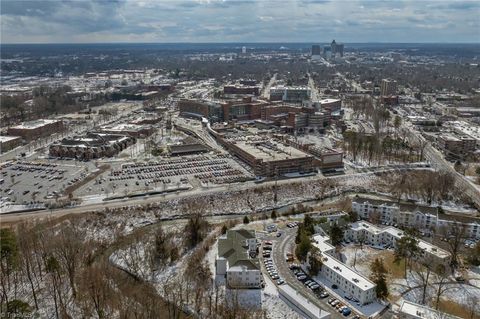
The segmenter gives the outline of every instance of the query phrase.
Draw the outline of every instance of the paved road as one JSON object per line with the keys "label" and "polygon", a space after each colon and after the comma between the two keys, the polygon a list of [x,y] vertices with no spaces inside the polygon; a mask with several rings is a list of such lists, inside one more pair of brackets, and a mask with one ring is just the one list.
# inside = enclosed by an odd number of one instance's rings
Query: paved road
{"label": "paved road", "polygon": [[331,314],[331,318],[341,318],[345,319],[345,317],[329,306],[327,302],[329,298],[320,299],[307,287],[302,282],[298,281],[289,268],[288,264],[285,259],[286,252],[293,252],[295,235],[296,237],[297,228],[290,229],[286,228],[283,232],[283,234],[278,241],[274,243],[272,258],[279,274],[288,284],[308,298],[309,301]]}
{"label": "paved road", "polygon": [[277,73],[275,73],[267,84],[263,89],[263,91],[261,96],[265,99],[269,99],[270,94],[270,90],[271,86],[275,83],[277,75]]}
{"label": "paved road", "polygon": [[[177,193],[160,194],[147,196],[136,198],[126,198],[117,200],[107,201],[99,203],[92,203],[70,208],[66,208],[51,210],[46,210],[31,212],[24,212],[4,214],[0,215],[1,222],[16,222],[23,219],[34,218],[59,217],[71,214],[77,214],[96,211],[101,211],[107,208],[119,208],[129,206],[143,205],[151,203],[156,203],[173,199],[180,199],[198,196],[205,196],[232,190],[239,191],[250,189],[260,188],[272,186],[277,182],[269,181],[259,184],[257,184],[252,181],[248,181],[242,183],[230,184],[207,188],[197,188]],[[380,169],[369,172],[356,173],[345,175],[338,175],[326,177],[320,175],[304,177],[300,178],[279,180],[277,183],[280,185],[301,182],[312,182],[317,180],[326,179],[336,180],[337,182],[341,183],[351,178],[355,177],[372,175],[376,172],[396,171],[393,169],[378,168]]]}
{"label": "paved road", "polygon": [[442,154],[435,148],[419,133],[412,127],[408,126],[407,124],[403,124],[403,129],[406,134],[409,140],[425,145],[424,152],[424,156],[433,166],[439,170],[451,173],[454,176],[457,187],[461,187],[466,195],[473,201],[478,209],[480,206],[480,190],[470,182],[464,176],[457,172],[455,170],[450,164],[449,162],[445,160]]}

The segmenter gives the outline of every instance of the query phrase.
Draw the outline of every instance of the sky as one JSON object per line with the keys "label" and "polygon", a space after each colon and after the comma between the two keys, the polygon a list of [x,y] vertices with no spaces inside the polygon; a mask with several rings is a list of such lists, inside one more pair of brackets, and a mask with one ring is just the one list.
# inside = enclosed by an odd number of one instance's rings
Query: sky
{"label": "sky", "polygon": [[381,0],[161,0],[140,1],[136,0],[102,0],[52,1],[0,0],[1,43],[97,43],[122,42],[327,42],[334,38],[339,42],[353,43],[368,42],[480,42],[480,1]]}

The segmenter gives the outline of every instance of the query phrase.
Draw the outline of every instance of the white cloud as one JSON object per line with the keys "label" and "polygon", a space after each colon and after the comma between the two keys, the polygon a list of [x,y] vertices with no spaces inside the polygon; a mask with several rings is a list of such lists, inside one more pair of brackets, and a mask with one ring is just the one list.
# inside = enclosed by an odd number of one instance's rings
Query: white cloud
{"label": "white cloud", "polygon": [[457,1],[453,3],[442,1],[392,1],[370,0],[333,1],[315,0],[188,0],[143,1],[132,0],[112,1],[99,0],[81,1],[33,1],[1,0],[1,42],[92,42],[129,41],[138,42],[179,42],[184,41],[207,42],[245,42],[320,42],[327,41],[334,37],[343,42],[383,41],[388,42],[479,42],[480,17],[480,6],[474,1]]}

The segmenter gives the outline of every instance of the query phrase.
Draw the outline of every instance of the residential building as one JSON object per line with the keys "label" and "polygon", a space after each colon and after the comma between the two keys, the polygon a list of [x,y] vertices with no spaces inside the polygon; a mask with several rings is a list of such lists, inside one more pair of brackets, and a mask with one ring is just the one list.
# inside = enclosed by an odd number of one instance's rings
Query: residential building
{"label": "residential building", "polygon": [[358,214],[361,219],[368,220],[374,223],[378,223],[416,228],[420,230],[433,230],[439,232],[451,225],[455,223],[465,228],[465,234],[471,238],[480,238],[480,222],[472,218],[465,218],[461,219],[457,216],[452,216],[444,214],[440,215],[437,207],[405,203],[401,203],[385,200],[381,200],[357,196],[352,199],[352,211]]}
{"label": "residential building", "polygon": [[[346,241],[361,242],[374,246],[384,246],[386,245],[396,247],[398,240],[405,236],[405,233],[401,230],[392,226],[381,228],[365,221],[359,221],[352,224],[344,233],[344,237]],[[451,255],[448,252],[437,246],[418,238],[418,246],[423,252],[419,258],[427,258],[429,262],[436,264],[447,266]]]}
{"label": "residential building", "polygon": [[327,279],[331,283],[336,285],[346,293],[358,301],[363,305],[372,302],[376,299],[375,284],[369,279],[348,266],[333,256],[335,252],[335,247],[330,244],[330,239],[328,236],[319,234],[314,236],[312,244],[320,250],[322,261],[322,266],[320,271],[321,275]]}
{"label": "residential building", "polygon": [[238,229],[236,230],[228,230],[225,235],[221,236],[218,240],[218,254],[216,260],[216,274],[226,277],[227,287],[236,289],[247,288],[261,288],[263,280],[257,255],[257,241],[255,235],[255,231],[251,231],[244,229]]}
{"label": "residential building", "polygon": [[50,145],[49,150],[49,155],[53,157],[76,158],[76,159],[89,160],[104,157],[110,157],[114,156],[129,146],[135,143],[135,138],[133,137],[119,134],[111,134],[99,132],[89,133],[83,136],[75,136],[71,138],[65,138]]}
{"label": "residential building", "polygon": [[382,96],[387,96],[396,95],[397,89],[397,81],[390,79],[383,79],[381,83],[380,94]]}

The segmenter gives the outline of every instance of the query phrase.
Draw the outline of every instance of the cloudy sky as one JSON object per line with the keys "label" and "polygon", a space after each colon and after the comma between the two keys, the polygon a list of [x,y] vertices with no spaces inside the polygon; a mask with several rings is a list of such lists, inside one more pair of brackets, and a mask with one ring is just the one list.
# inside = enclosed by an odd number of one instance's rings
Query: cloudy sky
{"label": "cloudy sky", "polygon": [[333,38],[345,42],[480,42],[480,1],[413,0],[409,1],[353,0],[349,1],[335,0],[148,0],[127,0],[109,1],[105,0],[49,1],[1,0],[1,43],[83,43],[104,42],[326,42]]}

